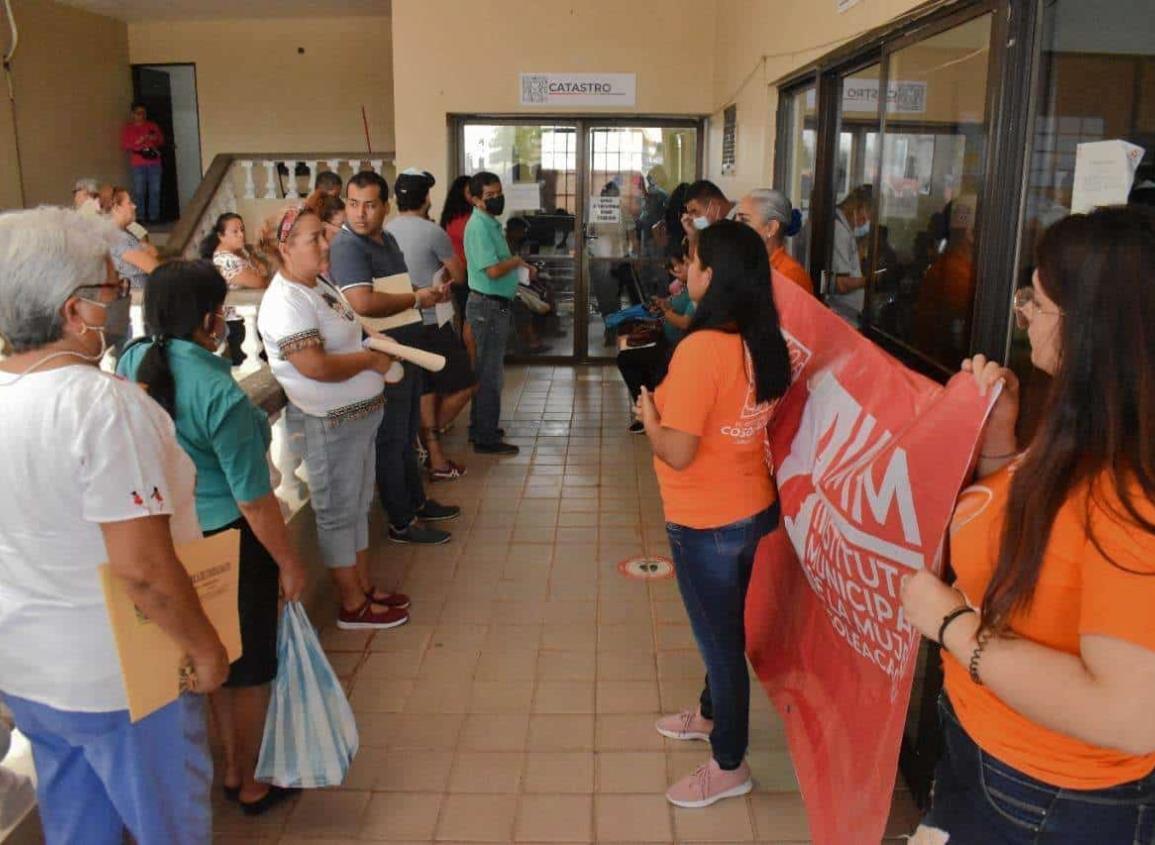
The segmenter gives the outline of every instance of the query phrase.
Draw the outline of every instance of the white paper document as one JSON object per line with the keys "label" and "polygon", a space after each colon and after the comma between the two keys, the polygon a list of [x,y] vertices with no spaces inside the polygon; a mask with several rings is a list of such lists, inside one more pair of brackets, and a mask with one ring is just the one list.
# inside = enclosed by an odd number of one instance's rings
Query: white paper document
{"label": "white paper document", "polygon": [[[436,303],[434,309],[438,328],[442,327],[453,320],[455,315],[455,308],[453,300],[451,299],[447,301]],[[447,271],[442,267],[433,278],[432,283],[433,288],[438,290],[451,284]]]}
{"label": "white paper document", "polygon": [[1071,213],[1086,213],[1098,207],[1125,204],[1132,186],[1136,170],[1144,154],[1143,148],[1119,139],[1078,144],[1075,161],[1071,206]]}

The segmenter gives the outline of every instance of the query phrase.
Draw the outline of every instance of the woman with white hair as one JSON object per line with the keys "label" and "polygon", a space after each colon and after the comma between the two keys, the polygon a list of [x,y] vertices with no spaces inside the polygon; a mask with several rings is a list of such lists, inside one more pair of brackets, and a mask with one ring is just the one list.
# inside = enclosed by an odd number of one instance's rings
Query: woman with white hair
{"label": "woman with white hair", "polygon": [[129,286],[115,275],[109,256],[118,232],[110,223],[62,209],[44,208],[0,214],[0,331],[10,356],[0,364],[0,490],[11,491],[0,511],[0,694],[32,746],[38,777],[39,808],[47,842],[119,845],[126,827],[138,844],[203,843],[211,838],[210,788],[212,768],[206,741],[203,697],[187,694],[134,724],[130,719],[120,666],[103,594],[100,569],[104,563],[140,611],[176,641],[192,661],[191,693],[216,691],[228,671],[228,658],[174,549],[174,544],[199,538],[192,463],[177,443],[171,418],[136,385],[111,376],[96,367],[112,335],[123,334],[128,317]]}
{"label": "woman with white hair", "polygon": [[813,294],[813,283],[804,267],[785,250],[785,239],[795,235],[800,231],[802,223],[801,213],[792,207],[790,200],[782,191],[760,188],[752,191],[739,202],[736,219],[752,228],[762,236],[767,248],[771,269],[785,276],[808,293]]}

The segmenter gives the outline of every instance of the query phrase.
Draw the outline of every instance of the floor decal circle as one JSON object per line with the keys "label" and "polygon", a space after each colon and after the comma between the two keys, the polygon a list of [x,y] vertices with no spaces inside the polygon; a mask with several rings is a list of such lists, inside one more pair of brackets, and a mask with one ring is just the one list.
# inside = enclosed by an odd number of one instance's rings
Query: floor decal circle
{"label": "floor decal circle", "polygon": [[624,560],[618,564],[618,572],[628,578],[639,580],[658,580],[672,577],[674,573],[673,561],[668,558],[660,556],[641,556]]}

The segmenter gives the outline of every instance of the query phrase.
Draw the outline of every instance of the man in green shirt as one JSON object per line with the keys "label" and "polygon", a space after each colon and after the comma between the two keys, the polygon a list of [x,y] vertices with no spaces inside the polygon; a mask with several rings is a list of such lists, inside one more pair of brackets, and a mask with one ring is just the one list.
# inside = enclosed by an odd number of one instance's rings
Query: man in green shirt
{"label": "man in green shirt", "polygon": [[504,198],[500,177],[490,172],[482,171],[471,177],[470,190],[474,209],[465,230],[464,243],[470,292],[465,315],[471,327],[476,345],[476,372],[478,388],[472,404],[470,429],[475,451],[484,454],[513,455],[518,453],[518,447],[503,441],[499,425],[505,349],[512,318],[512,301],[516,295],[520,268],[530,268],[523,259],[511,255],[499,219],[504,210]]}

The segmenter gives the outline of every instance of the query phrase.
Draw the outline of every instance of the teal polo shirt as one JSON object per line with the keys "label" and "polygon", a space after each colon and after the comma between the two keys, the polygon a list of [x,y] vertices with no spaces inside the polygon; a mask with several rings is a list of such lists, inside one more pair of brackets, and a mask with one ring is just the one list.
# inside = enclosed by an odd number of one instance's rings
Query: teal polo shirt
{"label": "teal polo shirt", "polygon": [[490,280],[484,270],[512,257],[498,219],[475,207],[465,229],[464,240],[469,288],[480,293],[510,299],[516,295],[518,283],[518,273],[516,268],[502,276]]}
{"label": "teal polo shirt", "polygon": [[[173,339],[168,342],[168,355],[176,386],[175,423],[177,440],[196,465],[196,506],[202,530],[211,531],[229,525],[241,516],[237,502],[253,502],[272,491],[266,453],[272,437],[267,415],[253,404],[232,376],[229,362],[192,342]],[[135,380],[142,359],[152,344],[151,340],[130,345],[118,362],[117,372],[125,378]]]}

